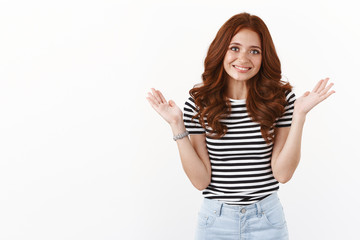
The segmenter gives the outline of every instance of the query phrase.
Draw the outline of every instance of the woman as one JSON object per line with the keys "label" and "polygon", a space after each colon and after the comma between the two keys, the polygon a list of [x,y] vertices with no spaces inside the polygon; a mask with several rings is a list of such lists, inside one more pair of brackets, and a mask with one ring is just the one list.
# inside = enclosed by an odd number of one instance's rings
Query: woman
{"label": "woman", "polygon": [[185,104],[183,116],[181,109],[171,100],[167,102],[161,92],[152,88],[147,99],[151,105],[170,125],[177,143],[183,167],[189,179],[196,188],[203,191],[204,200],[198,215],[198,224],[195,239],[288,239],[288,232],[282,206],[277,194],[279,183],[285,183],[290,180],[300,160],[301,138],[306,115],[312,108],[335,92],[329,91],[333,84],[328,84],[329,77],[319,81],[311,92],[307,91],[296,100],[290,84],[281,81],[281,66],[270,34],[265,24],[259,17],[244,12],[232,17],[221,27],[209,48],[205,61],[205,69],[202,75],[203,83],[190,90],[190,96]]}

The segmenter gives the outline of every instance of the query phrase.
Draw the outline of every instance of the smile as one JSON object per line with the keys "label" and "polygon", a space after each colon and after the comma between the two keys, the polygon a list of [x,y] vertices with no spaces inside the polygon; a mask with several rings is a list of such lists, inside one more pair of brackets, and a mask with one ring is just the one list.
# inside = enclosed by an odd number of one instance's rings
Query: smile
{"label": "smile", "polygon": [[232,65],[236,68],[242,70],[247,70],[252,69],[250,67],[244,68],[246,67],[239,67],[235,65]]}
{"label": "smile", "polygon": [[241,67],[234,65],[233,66],[233,67],[243,72],[243,71],[247,71],[251,69],[251,67]]}

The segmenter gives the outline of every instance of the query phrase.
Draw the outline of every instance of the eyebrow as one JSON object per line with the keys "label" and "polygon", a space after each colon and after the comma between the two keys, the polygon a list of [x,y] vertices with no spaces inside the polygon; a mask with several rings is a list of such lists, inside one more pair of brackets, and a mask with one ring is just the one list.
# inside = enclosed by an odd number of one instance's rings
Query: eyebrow
{"label": "eyebrow", "polygon": [[[229,44],[232,45],[237,45],[242,46],[242,44],[235,42]],[[258,46],[257,46],[253,45],[255,46],[250,46],[250,48],[257,48],[261,50],[262,49]]]}

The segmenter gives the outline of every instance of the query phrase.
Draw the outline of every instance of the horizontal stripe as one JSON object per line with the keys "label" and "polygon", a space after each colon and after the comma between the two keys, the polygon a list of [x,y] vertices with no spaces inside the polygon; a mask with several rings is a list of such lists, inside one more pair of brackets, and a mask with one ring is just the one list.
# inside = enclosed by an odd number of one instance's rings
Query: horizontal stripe
{"label": "horizontal stripe", "polygon": [[[197,107],[193,98],[189,97],[185,103],[183,114],[183,119],[186,130],[191,134],[204,134],[207,149],[211,165],[212,174],[209,186],[203,190],[203,196],[207,198],[220,200],[232,205],[247,205],[259,201],[279,189],[279,182],[274,178],[271,167],[271,157],[273,144],[267,144],[260,131],[260,124],[252,121],[247,112],[245,101],[243,102],[230,101],[231,109],[229,116],[225,119],[221,119],[220,122],[228,127],[228,131],[221,139],[216,139],[207,123],[207,118],[204,116],[205,129],[200,123],[198,118],[191,119],[197,114]],[[287,105],[282,116],[276,119],[274,125],[276,127],[290,127],[294,108],[295,96],[294,92],[286,92]],[[274,128],[271,128],[270,133],[274,133]]]}

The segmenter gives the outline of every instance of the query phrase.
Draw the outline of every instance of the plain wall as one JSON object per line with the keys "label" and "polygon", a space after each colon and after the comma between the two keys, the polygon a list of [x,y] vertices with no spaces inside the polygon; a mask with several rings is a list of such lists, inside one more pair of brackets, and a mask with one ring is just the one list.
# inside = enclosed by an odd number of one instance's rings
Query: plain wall
{"label": "plain wall", "polygon": [[358,239],[359,189],[359,124],[359,88],[360,20],[355,1],[197,1],[35,1],[0,1],[0,240],[113,239],[193,239],[198,212],[203,196],[191,184],[184,173],[170,127],[151,107],[145,98],[151,87],[161,90],[167,99],[173,99],[182,109],[192,86],[200,81],[207,49],[223,22],[239,12],[249,12],[262,18],[269,28],[282,64],[282,73],[294,87],[294,92],[299,96],[312,89],[318,80],[327,77],[333,82],[336,93],[315,108],[308,114],[304,129],[301,161],[291,181],[280,186],[279,195],[284,207],[291,239]]}

